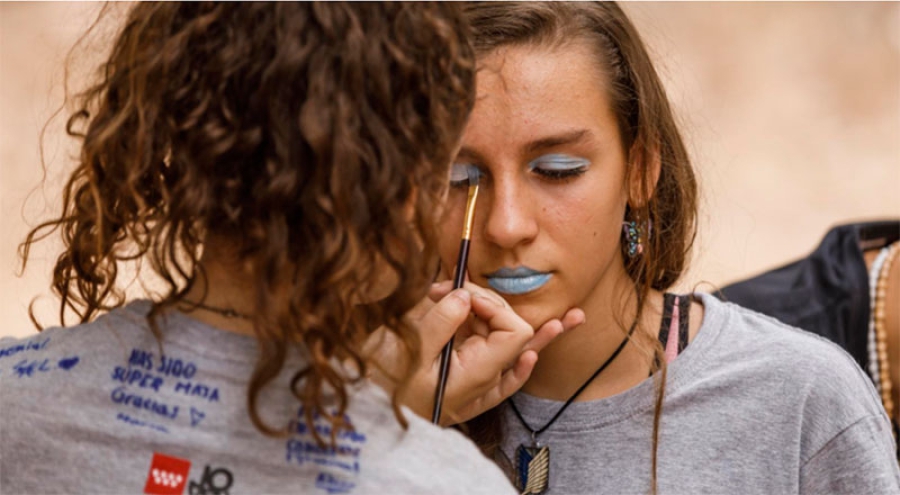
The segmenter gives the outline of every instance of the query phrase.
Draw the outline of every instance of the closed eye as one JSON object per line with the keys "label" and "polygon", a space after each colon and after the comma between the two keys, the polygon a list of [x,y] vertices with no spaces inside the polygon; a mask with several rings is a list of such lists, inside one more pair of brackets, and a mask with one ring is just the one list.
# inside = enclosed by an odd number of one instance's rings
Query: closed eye
{"label": "closed eye", "polygon": [[450,168],[450,187],[455,188],[468,186],[469,180],[469,172],[471,171],[480,176],[482,175],[481,171],[475,164],[464,162],[458,162],[452,164]]}
{"label": "closed eye", "polygon": [[563,180],[576,177],[586,172],[590,164],[587,159],[561,154],[544,155],[532,161],[528,165],[530,170],[542,177],[554,180]]}

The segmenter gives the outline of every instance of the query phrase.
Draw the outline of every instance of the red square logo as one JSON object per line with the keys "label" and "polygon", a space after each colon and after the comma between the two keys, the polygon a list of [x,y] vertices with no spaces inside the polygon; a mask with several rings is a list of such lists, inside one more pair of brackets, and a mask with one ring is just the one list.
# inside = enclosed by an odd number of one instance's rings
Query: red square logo
{"label": "red square logo", "polygon": [[164,454],[154,453],[144,490],[144,494],[157,495],[181,495],[186,485],[191,463],[190,461],[165,455]]}

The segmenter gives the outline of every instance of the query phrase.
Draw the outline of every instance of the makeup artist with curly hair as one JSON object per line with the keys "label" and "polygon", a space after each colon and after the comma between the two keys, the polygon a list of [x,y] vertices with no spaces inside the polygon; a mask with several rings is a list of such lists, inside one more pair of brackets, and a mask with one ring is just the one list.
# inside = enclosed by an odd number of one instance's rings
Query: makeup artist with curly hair
{"label": "makeup artist with curly hair", "polygon": [[[502,493],[513,491],[504,476],[460,433],[435,427],[400,407],[427,401],[408,393],[410,382],[434,389],[436,358],[441,346],[473,313],[491,332],[459,342],[450,373],[467,386],[449,385],[446,410],[463,410],[468,402],[496,403],[521,385],[533,367],[537,351],[564,328],[554,317],[534,329],[488,291],[473,288],[427,298],[437,261],[436,223],[446,197],[450,162],[472,105],[475,67],[466,25],[455,5],[438,3],[138,3],[131,8],[94,85],[83,93],[66,129],[82,143],[76,166],[63,190],[61,215],[33,229],[23,245],[25,261],[33,244],[57,231],[65,244],[53,270],[53,289],[61,298],[60,316],[76,314],[76,326],[50,328],[28,339],[0,339],[0,485],[4,493]],[[146,299],[130,300],[125,291],[137,268],[150,288]],[[365,377],[374,374],[391,392],[387,393]],[[565,312],[566,327],[580,318]]]}
{"label": "makeup artist with curly hair", "polygon": [[[637,31],[619,6],[611,2],[486,3],[467,5],[478,62],[476,101],[451,176],[479,175],[480,192],[471,235],[468,271],[471,284],[496,289],[526,321],[535,324],[572,306],[584,309],[586,323],[549,343],[524,387],[500,406],[483,413],[464,426],[472,438],[507,471],[523,493],[581,494],[810,493],[899,493],[900,480],[888,418],[870,381],[850,356],[831,342],[706,294],[678,294],[671,289],[686,268],[696,229],[698,193],[694,171],[662,84]],[[465,182],[454,183],[442,235],[441,256],[446,265],[454,261],[466,195]]]}

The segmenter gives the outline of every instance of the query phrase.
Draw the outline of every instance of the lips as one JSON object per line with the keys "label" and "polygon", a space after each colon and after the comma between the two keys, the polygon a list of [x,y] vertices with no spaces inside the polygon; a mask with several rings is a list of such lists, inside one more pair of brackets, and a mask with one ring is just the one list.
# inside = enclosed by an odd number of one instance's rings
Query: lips
{"label": "lips", "polygon": [[526,294],[537,290],[546,284],[553,275],[548,272],[542,272],[527,267],[505,268],[505,267],[486,275],[489,286],[496,291],[503,294],[514,295]]}

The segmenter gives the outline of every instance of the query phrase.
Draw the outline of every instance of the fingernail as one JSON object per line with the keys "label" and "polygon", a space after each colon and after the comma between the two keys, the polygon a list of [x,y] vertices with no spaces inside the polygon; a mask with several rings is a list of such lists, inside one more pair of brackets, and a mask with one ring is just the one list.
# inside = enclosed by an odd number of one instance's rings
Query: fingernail
{"label": "fingernail", "polygon": [[457,289],[452,293],[454,297],[459,299],[464,302],[469,303],[471,299],[471,294],[467,290],[463,289]]}

